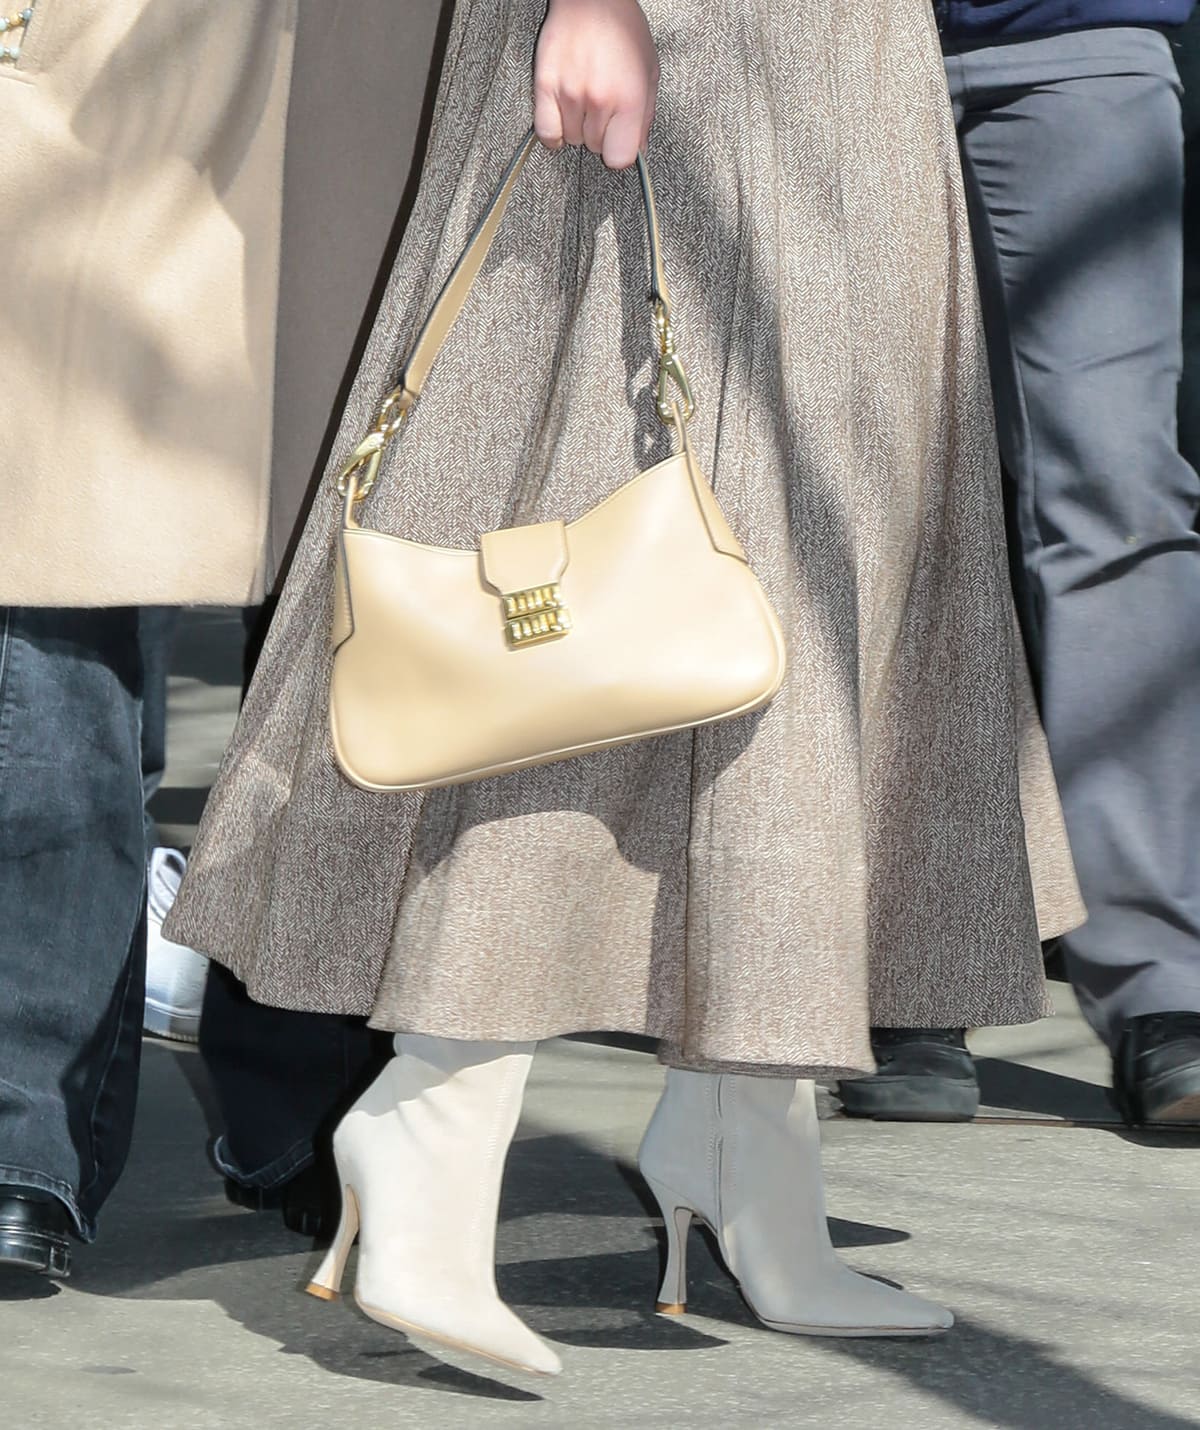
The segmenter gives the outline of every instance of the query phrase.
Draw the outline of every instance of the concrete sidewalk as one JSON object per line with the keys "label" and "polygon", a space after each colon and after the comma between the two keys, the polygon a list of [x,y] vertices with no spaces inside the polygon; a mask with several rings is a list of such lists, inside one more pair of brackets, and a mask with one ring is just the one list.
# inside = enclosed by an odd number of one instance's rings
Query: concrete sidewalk
{"label": "concrete sidewalk", "polygon": [[[1061,1016],[1028,1028],[975,1034],[989,1119],[964,1127],[861,1124],[834,1117],[823,1124],[834,1238],[854,1265],[951,1304],[960,1322],[947,1337],[926,1343],[789,1338],[758,1327],[700,1236],[693,1231],[690,1315],[678,1321],[653,1315],[661,1226],[631,1166],[662,1075],[648,1053],[576,1041],[550,1042],[539,1052],[507,1180],[499,1241],[501,1291],[562,1352],[566,1372],[555,1381],[508,1381],[436,1361],[343,1303],[325,1305],[300,1293],[317,1255],[274,1216],[230,1208],[205,1156],[212,1108],[194,1051],[150,1042],[132,1164],[102,1222],[100,1242],[77,1252],[75,1276],[61,1288],[0,1282],[0,1426],[194,1427],[473,1426],[618,1427],[813,1427],[818,1430],[999,1426],[1031,1430],[1174,1430],[1200,1425],[1200,1138],[1133,1137],[1118,1127],[1103,1089],[1107,1061],[1060,988]],[[234,622],[214,615],[188,625],[173,687],[171,768],[159,811],[186,838],[233,716],[236,674]]]}

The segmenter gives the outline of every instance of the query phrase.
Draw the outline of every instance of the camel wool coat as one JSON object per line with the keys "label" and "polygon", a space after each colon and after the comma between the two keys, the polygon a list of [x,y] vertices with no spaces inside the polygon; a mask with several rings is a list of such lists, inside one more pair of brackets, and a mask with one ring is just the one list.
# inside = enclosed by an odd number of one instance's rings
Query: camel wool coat
{"label": "camel wool coat", "polygon": [[[870,1024],[955,1027],[1034,1020],[1046,1010],[1040,941],[1082,917],[1046,749],[1014,630],[989,387],[956,142],[928,0],[645,1],[664,74],[650,150],[680,350],[698,399],[692,433],[700,462],[776,608],[789,641],[789,677],[766,713],[422,796],[366,794],[338,773],[328,738],[330,619],[340,503],[327,482],[316,498],[247,702],[208,807],[167,932],[233,967],[256,998],[282,1006],[370,1014],[376,1026],[460,1038],[530,1039],[598,1027],[652,1034],[679,1065],[834,1075],[871,1070]],[[578,517],[669,447],[655,413],[645,241],[636,180],[574,150],[533,154],[476,289],[360,516],[367,527],[465,549],[501,525]],[[335,464],[367,431],[424,316],[527,126],[540,0],[458,0],[420,191],[339,436]]]}
{"label": "camel wool coat", "polygon": [[0,457],[0,604],[58,606],[253,602],[264,593],[275,555],[269,539],[271,435],[284,141],[297,0],[216,6],[206,0],[38,0],[17,64],[0,66],[0,128],[6,148],[0,175],[0,247],[10,279],[0,309],[0,341],[9,392]]}
{"label": "camel wool coat", "polygon": [[411,0],[398,43],[393,0],[264,0],[217,6],[206,0],[38,0],[18,64],[0,66],[0,130],[6,137],[0,181],[0,248],[13,275],[0,308],[0,344],[10,391],[0,452],[0,605],[248,604],[270,587],[306,500],[336,394],[396,218],[416,139],[441,0]]}

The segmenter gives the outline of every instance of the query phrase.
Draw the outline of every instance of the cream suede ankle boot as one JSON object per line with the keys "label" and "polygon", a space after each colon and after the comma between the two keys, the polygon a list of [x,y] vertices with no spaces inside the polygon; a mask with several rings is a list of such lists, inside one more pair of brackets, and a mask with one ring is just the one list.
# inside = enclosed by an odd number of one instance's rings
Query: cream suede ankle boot
{"label": "cream suede ankle boot", "polygon": [[349,1251],[357,1235],[361,1241],[353,1295],[363,1312],[382,1324],[533,1373],[557,1374],[562,1368],[557,1355],[500,1300],[495,1282],[494,1249],[502,1171],[517,1121],[535,1044],[471,1042],[402,1034],[395,1038],[397,1054],[343,1118],[332,1138],[343,1198],[341,1222],[328,1254],[307,1290],[324,1299],[336,1298]]}
{"label": "cream suede ankle boot", "polygon": [[669,1255],[657,1310],[678,1315],[685,1311],[687,1231],[694,1216],[707,1223],[715,1234],[722,1255],[751,1309],[768,1327],[789,1333],[829,1336],[912,1336],[941,1332],[953,1325],[953,1315],[939,1306],[852,1271],[836,1256],[827,1229],[813,1083],[782,1078],[700,1074],[672,1069],[638,1154],[641,1171],[663,1210]]}

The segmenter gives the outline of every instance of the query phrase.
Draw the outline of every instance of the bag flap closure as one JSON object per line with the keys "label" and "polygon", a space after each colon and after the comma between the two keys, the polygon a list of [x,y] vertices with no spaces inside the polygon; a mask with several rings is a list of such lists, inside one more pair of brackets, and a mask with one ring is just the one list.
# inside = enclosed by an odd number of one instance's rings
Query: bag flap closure
{"label": "bag flap closure", "polygon": [[481,572],[484,582],[501,596],[558,583],[567,566],[568,558],[566,525],[562,520],[532,525],[508,528],[483,535],[481,542]]}

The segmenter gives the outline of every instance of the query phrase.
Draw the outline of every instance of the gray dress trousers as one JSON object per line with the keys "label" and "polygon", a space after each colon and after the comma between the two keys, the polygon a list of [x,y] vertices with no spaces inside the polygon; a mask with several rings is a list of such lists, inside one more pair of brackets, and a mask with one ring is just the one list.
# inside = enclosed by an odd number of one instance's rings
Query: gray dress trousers
{"label": "gray dress trousers", "polygon": [[1152,29],[1108,28],[946,50],[946,63],[962,150],[993,374],[1001,452],[1009,480],[1016,583],[1088,921],[1064,940],[1069,973],[1090,1023],[1114,1048],[1127,1019],[1154,1012],[1200,1009],[1200,538],[1192,531],[1200,501],[1200,479],[1178,452],[1175,403],[1181,369],[1182,145],[1178,76],[1167,38]]}

